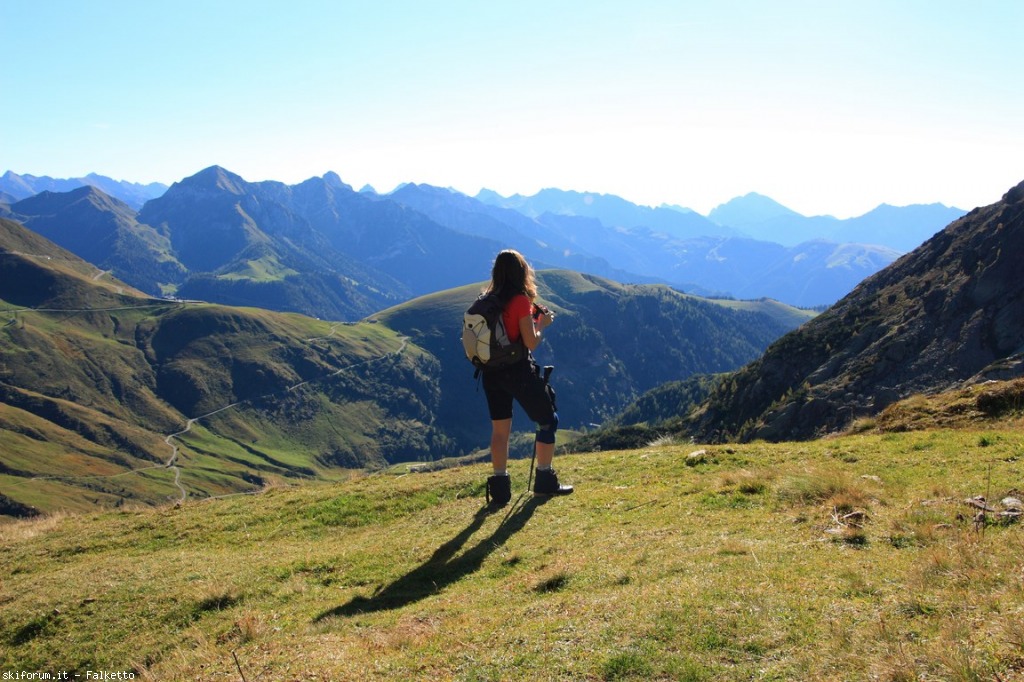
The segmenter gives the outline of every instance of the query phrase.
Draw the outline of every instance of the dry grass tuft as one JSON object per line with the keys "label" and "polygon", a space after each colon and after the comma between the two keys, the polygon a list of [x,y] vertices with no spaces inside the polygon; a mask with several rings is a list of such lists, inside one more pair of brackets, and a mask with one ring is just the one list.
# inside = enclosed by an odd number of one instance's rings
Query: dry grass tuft
{"label": "dry grass tuft", "polygon": [[41,534],[46,534],[60,526],[69,515],[64,512],[54,512],[42,516],[26,519],[15,520],[5,523],[0,523],[0,543],[17,542],[31,539]]}

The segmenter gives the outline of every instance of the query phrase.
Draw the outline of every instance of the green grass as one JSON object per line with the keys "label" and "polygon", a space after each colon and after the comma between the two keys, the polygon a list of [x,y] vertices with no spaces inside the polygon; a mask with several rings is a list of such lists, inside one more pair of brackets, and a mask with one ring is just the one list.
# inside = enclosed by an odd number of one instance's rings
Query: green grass
{"label": "green grass", "polygon": [[[235,657],[246,679],[673,680],[940,680],[1018,679],[1024,668],[1024,547],[1019,526],[998,524],[992,514],[978,527],[964,498],[983,494],[996,501],[1022,483],[1024,433],[987,424],[985,429],[849,436],[806,443],[705,446],[707,458],[687,464],[690,445],[557,457],[559,477],[578,486],[576,495],[542,502],[527,496],[503,513],[482,514],[484,464],[421,474],[382,473],[338,482],[275,487],[265,493],[158,508],[61,515],[0,525],[0,665],[5,670],[134,670],[140,680],[241,680]],[[512,462],[514,501],[525,485],[529,461]]]}
{"label": "green grass", "polygon": [[296,270],[282,265],[276,256],[269,255],[257,260],[249,260],[245,262],[245,266],[237,269],[227,274],[219,276],[221,279],[230,280],[248,279],[259,282],[281,281],[287,277],[299,274]]}

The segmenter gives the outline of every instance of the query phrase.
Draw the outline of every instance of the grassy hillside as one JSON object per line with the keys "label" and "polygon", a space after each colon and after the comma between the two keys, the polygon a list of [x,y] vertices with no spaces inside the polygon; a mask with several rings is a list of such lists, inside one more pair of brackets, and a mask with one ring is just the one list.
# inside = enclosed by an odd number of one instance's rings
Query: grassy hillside
{"label": "grassy hillside", "polygon": [[0,220],[0,505],[0,516],[117,506],[129,502],[151,504],[253,491],[287,480],[338,479],[352,469],[385,467],[397,458],[431,459],[449,450],[447,438],[432,423],[439,397],[435,379],[437,360],[384,325],[335,323],[259,309],[180,303],[148,298],[15,222]]}
{"label": "grassy hillside", "polygon": [[[578,486],[575,496],[545,502],[523,497],[507,513],[481,514],[484,465],[424,474],[383,473],[338,483],[276,488],[262,495],[15,522],[0,526],[0,663],[4,670],[135,671],[141,680],[289,679],[634,680],[921,680],[1017,680],[1024,669],[1024,600],[1020,579],[1024,556],[1019,527],[1000,522],[1001,500],[1022,487],[1024,438],[1017,423],[990,424],[972,429],[850,436],[810,442],[702,447],[671,445],[559,458],[560,476]],[[513,462],[514,494],[524,489],[528,463]],[[980,513],[964,499],[986,495],[994,511]]]}
{"label": "grassy hillside", "polygon": [[435,361],[398,334],[380,325],[331,323],[291,314],[209,305],[184,305],[145,297],[15,223],[0,220],[0,309],[4,310],[0,346],[0,515],[21,515],[59,510],[81,511],[133,501],[154,505],[191,496],[204,497],[256,490],[281,480],[344,477],[342,468],[383,467],[396,453],[416,459],[444,449],[445,441],[430,424],[437,393],[430,378]]}
{"label": "grassy hillside", "polygon": [[435,447],[428,421],[435,395],[427,377],[433,360],[383,326],[329,324],[300,316],[214,306],[162,305],[74,314],[22,310],[0,333],[0,478],[5,496],[45,511],[117,505],[129,499],[153,504],[188,495],[203,497],[256,489],[283,479],[339,476],[338,468],[381,467],[395,453],[416,458]]}

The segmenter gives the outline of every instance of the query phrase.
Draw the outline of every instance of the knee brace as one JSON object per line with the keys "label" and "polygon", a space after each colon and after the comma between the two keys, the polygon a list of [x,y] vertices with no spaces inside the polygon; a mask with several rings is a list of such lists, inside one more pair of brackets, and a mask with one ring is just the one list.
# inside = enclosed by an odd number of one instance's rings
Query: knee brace
{"label": "knee brace", "polygon": [[548,444],[555,444],[555,435],[558,425],[558,413],[553,412],[551,422],[544,424],[538,424],[535,438],[537,442]]}

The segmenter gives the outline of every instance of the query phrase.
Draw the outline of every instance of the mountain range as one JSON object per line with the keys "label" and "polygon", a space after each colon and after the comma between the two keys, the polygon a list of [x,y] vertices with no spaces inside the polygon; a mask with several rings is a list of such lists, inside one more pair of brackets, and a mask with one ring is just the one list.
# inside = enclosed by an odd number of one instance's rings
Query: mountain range
{"label": "mountain range", "polygon": [[[78,188],[89,186],[95,187],[108,195],[116,198],[136,210],[142,207],[148,200],[161,196],[168,187],[161,183],[142,184],[125,181],[119,181],[94,173],[79,178],[57,179],[47,176],[38,177],[28,174],[20,175],[8,170],[0,178],[0,203],[12,203],[35,195],[45,191],[54,192],[69,192]],[[8,200],[2,200],[5,194]]]}
{"label": "mountain range", "polygon": [[718,206],[709,213],[708,219],[719,224],[731,226],[751,237],[773,241],[788,246],[794,246],[810,240],[825,240],[840,243],[876,244],[903,253],[914,249],[945,226],[965,214],[964,210],[939,204],[916,205],[897,207],[884,204],[861,216],[843,220],[828,216],[805,217],[765,196],[753,192]]}
{"label": "mountain range", "polygon": [[[0,205],[0,214],[16,219],[148,293],[264,307],[338,319],[356,319],[397,301],[485,277],[488,259],[499,249],[510,245],[526,254],[538,267],[567,268],[625,282],[662,282],[693,293],[748,298],[769,297],[799,306],[824,306],[847,294],[857,282],[898,258],[899,250],[879,244],[887,234],[907,234],[904,241],[913,241],[915,232],[902,224],[926,225],[917,232],[938,231],[948,215],[914,207],[880,211],[878,220],[830,221],[817,235],[844,236],[844,241],[812,240],[793,245],[749,237],[739,228],[722,226],[691,211],[638,206],[615,196],[548,189],[532,197],[505,197],[483,190],[475,199],[454,191],[409,183],[382,197],[371,190],[355,192],[333,173],[292,186],[274,182],[250,183],[224,169],[213,166],[179,182],[135,210],[130,203],[86,193],[99,182],[68,192],[74,199],[60,198],[52,191]],[[714,216],[731,215],[748,228],[778,214],[778,207],[750,195],[715,210]],[[6,185],[24,193],[31,177],[6,173]],[[866,242],[857,224],[874,229],[875,242]]]}
{"label": "mountain range", "polygon": [[[152,504],[188,496],[206,497],[255,490],[273,482],[342,476],[351,468],[379,468],[395,461],[430,460],[467,454],[486,444],[490,427],[472,372],[456,340],[462,313],[480,289],[480,282],[412,299],[357,323],[328,322],[292,313],[176,301],[147,296],[12,220],[0,219],[0,294],[5,320],[0,330],[0,513],[22,514],[31,509],[81,509],[133,500]],[[711,301],[683,294],[663,285],[627,285],[569,271],[553,270],[538,274],[543,300],[560,314],[537,358],[556,367],[560,412],[566,430],[605,419],[641,393],[667,379],[734,369],[757,357],[772,341],[813,315],[773,301]],[[521,416],[516,423],[528,431],[531,424]]]}

